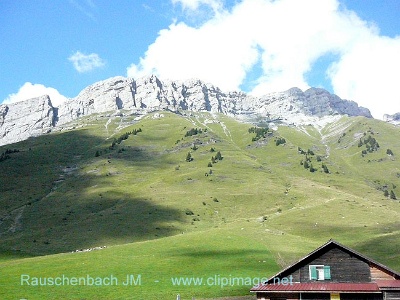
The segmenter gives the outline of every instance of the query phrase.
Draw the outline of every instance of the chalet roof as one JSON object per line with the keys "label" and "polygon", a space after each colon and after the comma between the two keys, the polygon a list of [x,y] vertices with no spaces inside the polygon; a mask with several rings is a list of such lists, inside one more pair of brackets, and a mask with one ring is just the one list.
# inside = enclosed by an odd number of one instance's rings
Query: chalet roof
{"label": "chalet roof", "polygon": [[379,293],[380,291],[378,284],[373,282],[369,283],[322,283],[318,282],[314,283],[307,282],[309,283],[294,283],[286,285],[280,284],[262,284],[251,289],[252,292],[259,291],[268,292],[302,292],[325,293],[351,293],[360,292],[375,293],[373,292]]}
{"label": "chalet roof", "polygon": [[348,283],[314,282],[301,283],[283,284],[261,284],[252,288],[251,291],[254,292],[309,292],[317,293],[315,292],[326,293],[356,293],[354,292],[363,293],[378,293],[383,290],[395,290],[397,291],[400,287],[400,280],[381,280],[376,282],[362,283]]}
{"label": "chalet roof", "polygon": [[272,282],[274,278],[280,278],[285,276],[284,274],[290,273],[294,270],[298,269],[301,265],[307,261],[317,257],[321,255],[330,249],[335,247],[340,249],[346,252],[351,254],[361,260],[379,269],[392,276],[396,279],[400,279],[400,273],[395,271],[380,263],[374,260],[369,258],[362,254],[352,249],[347,247],[332,239],[326,243],[310,253],[295,263],[289,266],[283,270],[271,277],[268,281],[268,284]]}
{"label": "chalet roof", "polygon": [[400,280],[377,280],[376,282],[378,286],[381,290],[384,289],[390,290],[391,289],[400,289]]}

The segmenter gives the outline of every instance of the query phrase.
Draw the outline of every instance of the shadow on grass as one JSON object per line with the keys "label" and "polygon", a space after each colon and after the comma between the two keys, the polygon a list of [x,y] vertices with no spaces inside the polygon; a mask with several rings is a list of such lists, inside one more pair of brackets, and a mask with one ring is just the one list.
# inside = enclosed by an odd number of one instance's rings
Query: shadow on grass
{"label": "shadow on grass", "polygon": [[[108,156],[138,167],[148,164],[156,154],[147,152],[145,147],[131,147],[118,154],[118,148],[99,157],[95,157],[96,149],[108,147],[109,142],[100,137],[91,135],[86,129],[34,138],[12,146],[21,151],[1,164],[2,171],[0,177],[0,203],[2,208],[0,212],[0,249],[5,253],[41,255],[85,249],[106,245],[140,241],[171,235],[178,233],[177,224],[182,221],[182,213],[178,210],[160,205],[142,195],[138,195],[128,190],[118,190],[115,182],[107,175],[80,172],[81,168],[100,160],[106,160]],[[124,180],[122,175],[119,180]]]}
{"label": "shadow on grass", "polygon": [[378,262],[389,266],[396,271],[400,273],[400,255],[399,251],[400,243],[400,223],[393,224],[393,228],[397,228],[397,232],[391,234],[373,238],[361,243],[357,247],[358,251],[362,253],[368,253],[368,256]]}

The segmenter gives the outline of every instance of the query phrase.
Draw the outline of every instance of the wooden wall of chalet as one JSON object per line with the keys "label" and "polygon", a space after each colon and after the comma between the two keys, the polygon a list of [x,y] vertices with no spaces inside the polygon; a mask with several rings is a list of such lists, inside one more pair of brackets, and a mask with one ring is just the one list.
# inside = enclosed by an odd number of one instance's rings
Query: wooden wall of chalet
{"label": "wooden wall of chalet", "polygon": [[328,293],[302,293],[301,295],[301,299],[308,300],[330,300],[330,294]]}
{"label": "wooden wall of chalet", "polygon": [[385,299],[388,300],[400,300],[400,291],[394,291],[390,292],[386,292]]}
{"label": "wooden wall of chalet", "polygon": [[332,248],[319,257],[309,261],[299,269],[291,273],[283,276],[293,275],[293,282],[311,282],[309,272],[309,265],[321,265],[330,266],[331,278],[330,282],[371,282],[371,277],[370,268],[367,263],[338,248]]}
{"label": "wooden wall of chalet", "polygon": [[381,293],[369,293],[371,294],[365,293],[366,294],[360,293],[341,293],[340,296],[340,300],[383,300],[383,294]]}
{"label": "wooden wall of chalet", "polygon": [[[299,300],[300,298],[300,294],[298,293],[276,293],[272,292],[270,293],[257,293],[257,299],[260,300]],[[328,300],[331,298],[326,298],[326,300]]]}

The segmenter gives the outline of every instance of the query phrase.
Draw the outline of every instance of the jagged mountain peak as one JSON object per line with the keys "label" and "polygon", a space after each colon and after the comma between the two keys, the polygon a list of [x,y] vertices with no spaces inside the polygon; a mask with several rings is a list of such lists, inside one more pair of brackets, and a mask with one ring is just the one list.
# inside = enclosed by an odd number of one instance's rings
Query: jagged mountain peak
{"label": "jagged mountain peak", "polygon": [[396,125],[400,125],[400,112],[394,114],[393,115],[387,114],[386,114],[383,116],[383,120],[389,123]]}
{"label": "jagged mountain peak", "polygon": [[204,82],[196,78],[183,81],[163,80],[154,75],[135,79],[118,76],[97,82],[85,88],[75,97],[56,107],[51,104],[51,100],[47,95],[12,104],[0,105],[0,145],[8,144],[51,131],[54,127],[61,126],[80,117],[96,113],[100,113],[120,111],[129,111],[133,113],[145,114],[152,111],[167,109],[173,111],[185,110],[198,111],[206,111],[225,114],[244,121],[253,121],[260,116],[271,119],[279,119],[284,122],[297,124],[302,122],[311,123],[310,118],[317,118],[334,115],[343,115],[372,117],[368,109],[358,106],[355,102],[342,99],[321,88],[311,88],[305,91],[295,87],[283,92],[275,92],[258,97],[252,96],[240,91],[224,92],[212,84]]}

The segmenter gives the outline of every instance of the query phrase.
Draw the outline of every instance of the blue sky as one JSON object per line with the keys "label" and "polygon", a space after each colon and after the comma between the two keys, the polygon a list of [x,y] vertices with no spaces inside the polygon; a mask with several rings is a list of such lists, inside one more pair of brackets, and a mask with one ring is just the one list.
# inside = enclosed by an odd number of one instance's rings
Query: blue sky
{"label": "blue sky", "polygon": [[400,94],[398,90],[400,74],[400,0],[237,0],[167,0],[103,1],[97,0],[23,1],[3,0],[0,6],[0,101],[13,102],[48,93],[56,105],[68,98],[75,97],[83,88],[97,81],[120,75],[136,78],[154,73],[163,79],[177,79],[182,80],[195,77],[214,84],[227,91],[240,89],[256,95],[285,90],[295,86],[304,90],[312,86],[322,87],[343,98],[356,101],[361,106],[368,107],[376,118],[381,118],[384,113],[400,112]]}

